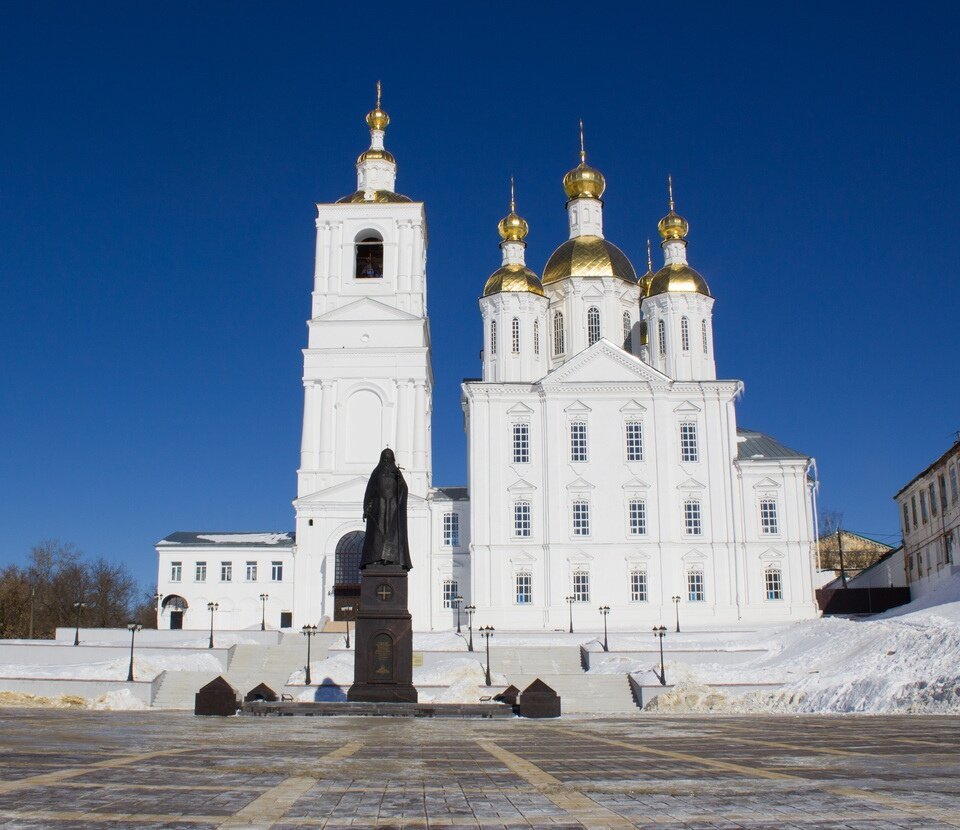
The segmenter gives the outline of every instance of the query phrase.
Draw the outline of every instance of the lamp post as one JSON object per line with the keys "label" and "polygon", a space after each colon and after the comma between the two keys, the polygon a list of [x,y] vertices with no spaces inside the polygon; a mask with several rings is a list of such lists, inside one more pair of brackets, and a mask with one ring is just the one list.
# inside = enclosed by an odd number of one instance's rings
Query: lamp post
{"label": "lamp post", "polygon": [[675,605],[676,619],[676,627],[675,629],[676,633],[680,633],[679,618],[679,605],[681,601],[681,596],[674,596],[670,598]]}
{"label": "lamp post", "polygon": [[607,617],[610,612],[610,608],[607,606],[601,606],[599,610],[603,618],[604,630],[604,635],[603,648],[604,652],[609,652],[608,644]]}
{"label": "lamp post", "polygon": [[489,643],[495,629],[491,626],[485,626],[478,629],[481,634],[486,640],[486,656],[485,679],[485,685],[488,687],[492,686],[491,674],[490,671],[490,647]]}
{"label": "lamp post", "polygon": [[348,650],[351,646],[350,639],[350,614],[354,611],[354,606],[342,606],[346,623],[346,647]]}
{"label": "lamp post", "polygon": [[663,639],[667,630],[665,626],[662,625],[658,627],[653,627],[653,632],[654,636],[659,638],[660,660],[660,676],[659,678],[662,686],[666,686],[665,668],[663,652]]}
{"label": "lamp post", "polygon": [[74,646],[79,646],[79,631],[81,615],[84,608],[88,607],[87,603],[81,600],[79,600],[72,604],[76,614],[76,622]]}
{"label": "lamp post", "polygon": [[208,648],[214,648],[214,613],[219,607],[219,603],[213,602],[208,602],[207,607],[210,612],[210,634]]}
{"label": "lamp post", "polygon": [[573,604],[576,598],[572,595],[568,595],[564,600],[568,603],[569,609],[569,633],[574,633],[572,611]]}
{"label": "lamp post", "polygon": [[136,632],[142,630],[143,625],[131,622],[126,625],[131,634],[130,658],[128,671],[127,682],[133,682],[134,680],[133,668],[134,652],[134,641]]}
{"label": "lamp post", "polygon": [[462,633],[461,626],[461,620],[460,607],[464,597],[458,595],[453,598],[453,602],[456,608],[457,614],[457,633],[460,634]]}
{"label": "lamp post", "polygon": [[269,599],[269,594],[265,593],[261,593],[259,597],[262,607],[261,631],[265,631],[265,604],[267,599]]}
{"label": "lamp post", "polygon": [[311,638],[316,635],[318,630],[316,625],[303,625],[302,632],[307,638],[307,658],[305,670],[305,685],[311,685],[312,681],[311,679],[310,666]]}
{"label": "lamp post", "polygon": [[473,616],[476,610],[475,606],[470,605],[465,607],[465,611],[468,617],[468,628],[469,632],[468,651],[472,652],[474,651],[472,622]]}

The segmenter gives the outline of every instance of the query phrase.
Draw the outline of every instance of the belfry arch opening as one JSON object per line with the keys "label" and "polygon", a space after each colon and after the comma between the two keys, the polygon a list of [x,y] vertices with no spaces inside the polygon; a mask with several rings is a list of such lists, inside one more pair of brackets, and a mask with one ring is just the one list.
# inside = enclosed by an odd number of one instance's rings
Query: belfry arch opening
{"label": "belfry arch opening", "polygon": [[377,231],[367,230],[357,235],[355,242],[356,255],[355,260],[355,274],[357,279],[375,279],[383,277],[383,238]]}
{"label": "belfry arch opening", "polygon": [[365,535],[364,531],[351,531],[340,538],[335,548],[334,609],[334,620],[354,619],[359,608],[360,592],[360,565]]}

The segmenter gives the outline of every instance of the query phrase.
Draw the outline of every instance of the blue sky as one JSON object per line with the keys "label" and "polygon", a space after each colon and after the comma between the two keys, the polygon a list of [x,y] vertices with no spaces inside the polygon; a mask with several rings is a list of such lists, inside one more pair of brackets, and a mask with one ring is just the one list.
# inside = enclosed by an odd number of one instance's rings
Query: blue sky
{"label": "blue sky", "polygon": [[90,553],[125,560],[145,585],[155,577],[154,541],[177,529],[291,529],[301,412],[301,357],[311,288],[314,202],[332,200],[355,189],[354,158],[369,142],[363,119],[379,77],[392,121],[386,143],[399,161],[398,190],[426,202],[430,234],[428,273],[435,370],[434,479],[437,484],[466,483],[458,380],[477,374],[480,331],[476,297],[499,261],[496,224],[505,211],[509,176],[516,175],[518,206],[531,225],[527,262],[539,270],[566,233],[561,177],[577,160],[577,119],[585,119],[589,160],[607,175],[605,231],[639,266],[665,206],[666,174],[674,174],[678,210],[690,220],[689,257],[712,285],[718,373],[746,381],[739,422],[816,456],[822,481],[821,505],[844,512],[847,527],[876,536],[898,534],[894,491],[948,446],[960,424],[957,348],[960,181],[957,160],[957,13],[952,5],[723,4],[550,4],[542,14],[514,4],[439,4],[213,3],[7,4],[0,29],[0,355],[0,564],[22,560],[36,540],[57,536]]}

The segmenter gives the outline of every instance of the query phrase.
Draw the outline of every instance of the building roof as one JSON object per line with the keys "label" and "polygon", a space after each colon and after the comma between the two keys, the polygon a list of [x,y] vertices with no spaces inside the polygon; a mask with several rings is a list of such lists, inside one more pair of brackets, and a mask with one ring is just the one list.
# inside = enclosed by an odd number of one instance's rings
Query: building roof
{"label": "building roof", "polygon": [[960,440],[957,440],[939,457],[897,491],[893,498],[895,499],[914,484],[918,480],[922,478],[947,460],[952,453],[960,451]]}
{"label": "building roof", "polygon": [[215,531],[197,532],[179,531],[171,534],[159,541],[157,545],[218,546],[280,548],[291,548],[295,542],[295,532],[245,532]]}
{"label": "building roof", "polygon": [[808,456],[785,446],[772,437],[762,433],[746,429],[737,429],[738,438],[745,439],[738,442],[737,460],[797,459],[809,458]]}
{"label": "building roof", "polygon": [[450,486],[446,487],[438,487],[433,489],[432,498],[436,500],[441,500],[462,501],[469,500],[468,489],[464,486]]}

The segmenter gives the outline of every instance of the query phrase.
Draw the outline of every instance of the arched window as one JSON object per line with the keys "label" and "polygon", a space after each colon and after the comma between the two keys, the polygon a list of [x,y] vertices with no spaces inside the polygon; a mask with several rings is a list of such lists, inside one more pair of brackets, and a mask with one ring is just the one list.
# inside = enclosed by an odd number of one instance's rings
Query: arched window
{"label": "arched window", "polygon": [[664,320],[660,319],[658,322],[657,330],[658,336],[658,349],[660,358],[666,356],[666,329]]}
{"label": "arched window", "polygon": [[372,231],[363,231],[357,236],[355,246],[356,250],[355,275],[357,279],[383,278],[383,240],[379,233]]}
{"label": "arched window", "polygon": [[632,351],[632,339],[631,335],[632,327],[632,321],[629,312],[623,312],[623,331],[624,343],[623,347],[627,352]]}
{"label": "arched window", "polygon": [[519,354],[520,350],[520,323],[518,318],[513,318],[511,326],[512,350],[512,354]]}
{"label": "arched window", "polygon": [[562,312],[556,311],[553,318],[554,338],[554,355],[562,355],[565,349],[564,338],[564,321]]}
{"label": "arched window", "polygon": [[686,352],[690,350],[690,346],[689,323],[687,317],[682,317],[680,322],[681,334],[681,349]]}
{"label": "arched window", "polygon": [[783,585],[782,572],[779,567],[769,566],[765,571],[764,575],[765,591],[767,600],[783,600]]}
{"label": "arched window", "polygon": [[490,338],[489,351],[490,355],[496,355],[497,351],[497,320],[491,320],[490,327]]}
{"label": "arched window", "polygon": [[704,355],[708,354],[708,346],[707,323],[705,319],[701,321],[702,348]]}
{"label": "arched window", "polygon": [[539,321],[534,321],[533,332],[533,336],[534,354],[539,356],[540,352],[539,329]]}
{"label": "arched window", "polygon": [[588,346],[595,343],[601,338],[600,317],[600,311],[595,307],[590,307],[587,312],[587,322]]}

